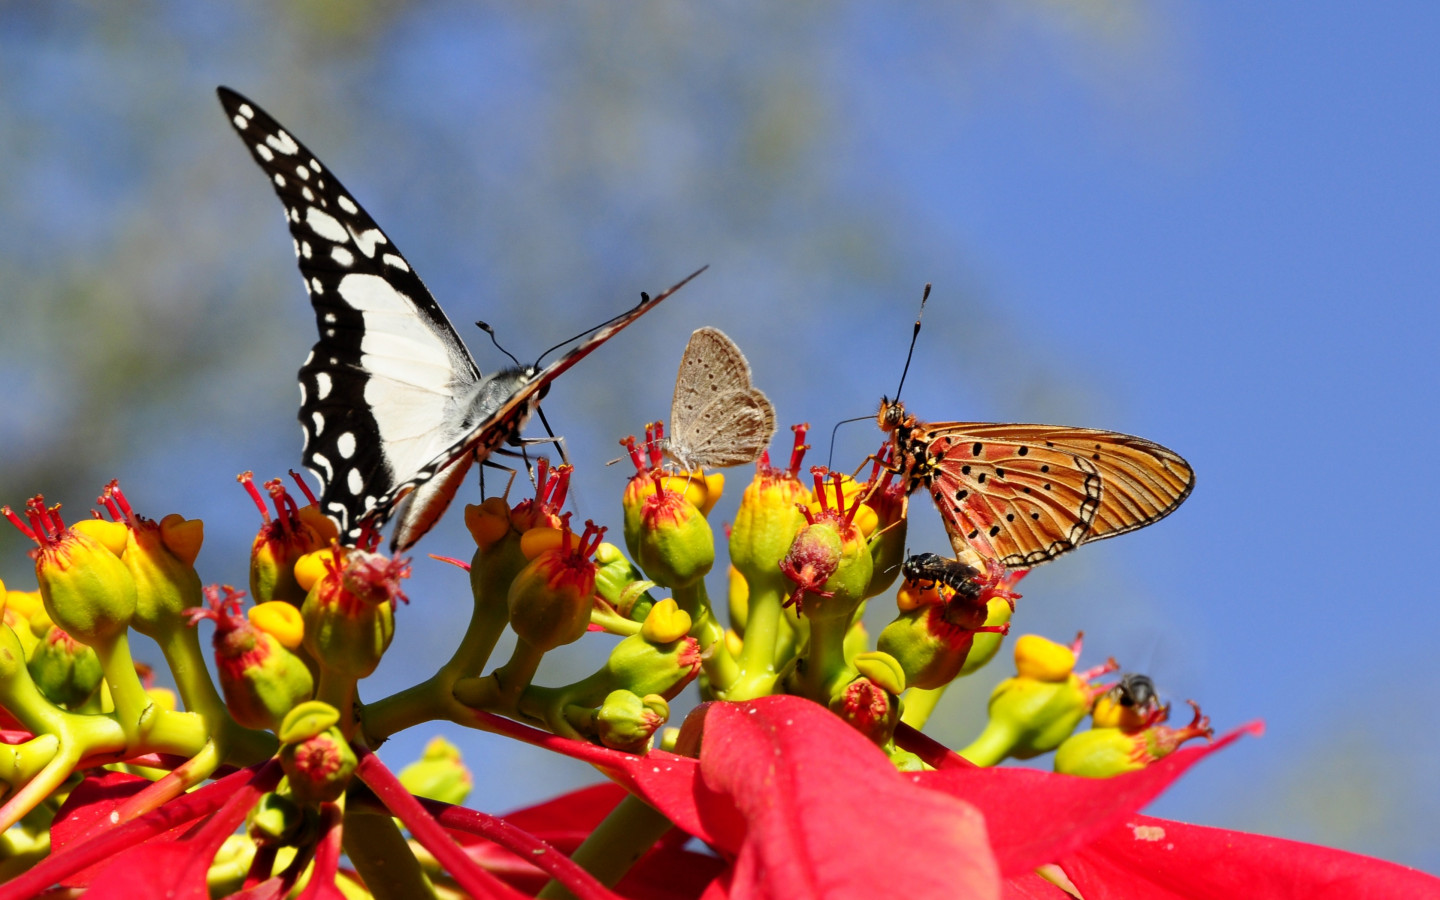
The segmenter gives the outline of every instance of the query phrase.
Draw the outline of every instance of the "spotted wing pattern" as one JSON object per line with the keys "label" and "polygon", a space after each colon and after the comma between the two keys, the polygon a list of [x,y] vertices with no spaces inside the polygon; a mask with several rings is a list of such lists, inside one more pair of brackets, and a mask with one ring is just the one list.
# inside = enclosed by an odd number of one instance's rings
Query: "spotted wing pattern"
{"label": "spotted wing pattern", "polygon": [[319,337],[299,374],[305,465],[321,480],[321,510],[336,521],[346,539],[353,542],[366,527],[381,529],[403,499],[412,494],[393,542],[400,550],[414,542],[441,516],[472,461],[483,459],[519,431],[554,378],[670,294],[675,288],[644,301],[543,370],[524,366],[483,377],[450,322],[396,246],[318,159],[257,105],[223,86],[217,92],[230,121],[271,183],[284,208],[302,277],[314,309]]}
{"label": "spotted wing pattern", "polygon": [[741,351],[727,335],[714,327],[702,327],[693,333],[682,356],[672,401],[671,432],[665,450],[684,469],[733,466],[754,461],[767,447],[775,431],[774,409],[765,394],[752,386],[749,364]]}
{"label": "spotted wing pattern", "polygon": [[912,489],[925,485],[939,510],[956,553],[963,556],[966,549],[1015,569],[1041,564],[1085,542],[1112,537],[1152,523],[1173,511],[1191,493],[1195,473],[1182,457],[1162,446],[1134,436],[1095,429],[1023,424],[955,423],[915,423],[912,417],[910,426],[891,430],[897,456]]}

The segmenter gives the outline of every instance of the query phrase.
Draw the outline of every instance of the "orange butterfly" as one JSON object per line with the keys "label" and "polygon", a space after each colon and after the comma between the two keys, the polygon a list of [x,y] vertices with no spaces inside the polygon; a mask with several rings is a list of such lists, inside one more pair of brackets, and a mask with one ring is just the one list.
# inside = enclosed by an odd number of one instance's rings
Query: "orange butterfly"
{"label": "orange butterfly", "polygon": [[1142,527],[1168,515],[1190,494],[1194,484],[1194,471],[1181,456],[1158,444],[1131,435],[1086,428],[1026,424],[920,423],[900,402],[883,399],[878,417],[880,427],[889,435],[896,471],[906,480],[907,493],[926,486],[939,511],[958,559],[973,562],[972,553],[1010,568],[1026,568],[1045,562],[1085,542],[1107,538]]}

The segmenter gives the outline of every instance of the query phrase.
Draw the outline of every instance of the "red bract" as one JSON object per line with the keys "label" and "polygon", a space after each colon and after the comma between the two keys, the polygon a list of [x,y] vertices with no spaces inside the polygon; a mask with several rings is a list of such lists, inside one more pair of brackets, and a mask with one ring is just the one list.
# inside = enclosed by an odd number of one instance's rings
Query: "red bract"
{"label": "red bract", "polygon": [[[1143,817],[1136,812],[1197,761],[1259,727],[1251,725],[1207,746],[1181,750],[1141,771],[1106,779],[1087,779],[1022,768],[974,768],[954,763],[934,772],[898,774],[880,751],[823,708],[797,697],[777,696],[739,704],[713,703],[707,709],[699,761],[656,751],[643,759],[556,737],[502,720],[486,720],[489,727],[593,764],[719,852],[730,865],[707,888],[704,897],[837,897],[852,896],[1064,898],[1070,895],[1035,873],[1040,865],[1060,879],[1068,877],[1086,900],[1230,900],[1248,896],[1309,898],[1440,896],[1440,880],[1414,870],[1327,848]],[[597,795],[581,793],[524,811],[514,818],[535,831],[564,830],[567,844],[599,817]],[[646,860],[679,863],[682,849],[661,845]],[[958,758],[924,738],[932,763]],[[569,798],[585,799],[589,814],[577,817]]]}

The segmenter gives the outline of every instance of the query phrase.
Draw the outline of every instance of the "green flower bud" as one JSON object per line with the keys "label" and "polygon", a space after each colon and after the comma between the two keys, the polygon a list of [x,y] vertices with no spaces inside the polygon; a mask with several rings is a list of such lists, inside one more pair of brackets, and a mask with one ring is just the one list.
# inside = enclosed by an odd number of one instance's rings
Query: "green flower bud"
{"label": "green flower bud", "polygon": [[[611,652],[603,670],[608,684],[618,688],[622,687],[638,695],[659,695],[666,699],[673,699],[699,673],[702,663],[699,641],[684,635],[669,641],[654,641],[643,631],[620,641]],[[656,610],[663,610],[664,604],[675,602],[668,600],[656,605]]]}
{"label": "green flower bud", "polygon": [[294,570],[299,558],[329,546],[338,536],[338,528],[312,503],[304,507],[298,507],[277,478],[264,484],[275,508],[276,515],[272,518],[254,481],[253,472],[244,472],[237,478],[259,509],[264,521],[252,544],[249,581],[250,594],[256,604],[277,600],[282,600],[298,605],[305,599],[307,589],[297,581]]}
{"label": "green flower bud", "polygon": [[595,559],[599,567],[596,576],[596,594],[612,606],[620,615],[635,621],[644,621],[655,601],[649,590],[655,583],[644,579],[643,575],[615,545],[603,542],[597,549]]}
{"label": "green flower bud", "polygon": [[100,684],[103,674],[101,662],[93,649],[77,641],[57,626],[52,625],[43,639],[39,641],[28,667],[31,678],[44,695],[56,704],[73,707],[82,703],[93,694]]}
{"label": "green flower bud", "polygon": [[7,606],[0,615],[0,619],[7,627],[11,628],[21,646],[24,661],[28,661],[32,656],[39,643],[39,638],[32,631],[29,620],[15,609]]}
{"label": "green flower bud", "polygon": [[829,705],[831,711],[849,723],[879,747],[891,742],[895,726],[899,722],[900,705],[896,696],[866,677],[862,676],[853,680],[832,698]]}
{"label": "green flower bud", "polygon": [[72,528],[65,528],[57,507],[46,509],[42,498],[37,496],[27,503],[28,528],[6,507],[3,512],[40,546],[34,555],[37,580],[46,611],[52,621],[77,640],[92,647],[111,644],[123,634],[135,612],[136,592],[134,580],[119,556],[126,543],[125,529],[121,525],[96,519],[82,521]]}
{"label": "green flower bud", "polygon": [[630,480],[622,499],[626,547],[647,576],[658,584],[671,590],[692,585],[711,570],[715,558],[713,533],[703,513],[687,499],[685,494],[666,485],[667,478],[657,473],[643,473]]}
{"label": "green flower bud", "polygon": [[613,749],[640,754],[646,750],[653,735],[669,720],[669,706],[663,698],[653,694],[641,697],[631,691],[617,690],[610,693],[596,712],[594,723],[595,731],[602,744]]}
{"label": "green flower bud", "polygon": [[1019,759],[1026,759],[1054,749],[1070,735],[1089,710],[1092,700],[1084,681],[1072,671],[1076,658],[1070,649],[1034,635],[1026,635],[1017,640],[1015,650],[1018,675],[1001,682],[992,693],[988,706],[989,722],[979,738],[959,754],[981,765],[992,765],[1007,755]]}
{"label": "green flower bud", "polygon": [[1157,723],[1136,732],[1104,727],[1074,734],[1059,745],[1054,762],[1055,771],[1066,774],[1090,777],[1109,777],[1144,768],[1173,752],[1186,741],[1201,737],[1209,738],[1212,734],[1208,719],[1202,716],[1198,707],[1192,703],[1194,717],[1189,725],[1176,729]]}
{"label": "green flower bud", "polygon": [[[382,555],[356,549],[345,551],[343,560],[337,561],[328,549],[315,555],[323,564],[325,573],[310,584],[301,611],[304,622],[303,647],[324,667],[334,673],[358,679],[371,674],[394,636],[394,599],[405,597],[399,586],[401,579],[409,577],[410,569],[408,560],[392,560]],[[297,571],[304,576],[310,569],[303,558],[297,565]]]}
{"label": "green flower bud", "polygon": [[255,842],[246,835],[233,834],[226,837],[206,873],[206,881],[210,896],[227,896],[240,890],[249,871],[256,852]]}
{"label": "green flower bud", "polygon": [[528,562],[521,550],[520,533],[512,524],[510,510],[502,498],[492,497],[477,505],[468,505],[465,509],[465,523],[478,547],[471,560],[469,575],[473,596],[488,614],[492,613],[503,621],[508,612],[505,606],[505,599],[511,584]]}
{"label": "green flower bud", "polygon": [[562,546],[542,551],[516,576],[510,587],[507,598],[512,628],[520,639],[539,651],[544,652],[577,640],[587,631],[595,586],[596,567],[590,556],[596,548],[604,531],[587,522],[586,530],[577,541],[566,524]]}
{"label": "green flower bud", "polygon": [[796,585],[790,599],[803,615],[813,620],[838,620],[849,621],[864,598],[873,572],[873,560],[859,529],[839,519],[821,518],[801,530],[796,536],[789,552],[779,564],[780,570]]}
{"label": "green flower bud", "polygon": [[212,586],[205,589],[209,606],[191,610],[191,624],[207,618],[215,621],[213,644],[221,688],[230,713],[240,725],[251,728],[275,729],[296,705],[309,699],[314,689],[313,677],[306,664],[269,633],[255,627],[248,618],[238,614],[243,594],[226,585],[222,599],[221,589]]}
{"label": "green flower bud", "polygon": [[405,788],[415,795],[455,805],[463,804],[469,795],[473,784],[473,777],[463,762],[459,748],[438,736],[431,739],[426,746],[421,759],[408,765],[401,770],[398,777]]}
{"label": "green flower bud", "polygon": [[296,742],[284,744],[279,753],[279,759],[287,777],[293,798],[299,803],[304,804],[335,801],[342,795],[348,786],[357,762],[355,754],[337,727],[331,727],[321,733]]}
{"label": "green flower bud", "polygon": [[246,832],[256,843],[265,844],[294,845],[307,822],[307,815],[290,797],[274,792],[264,794],[247,816]]}
{"label": "green flower bud", "polygon": [[1007,628],[1012,609],[1005,600],[997,598],[978,610],[971,602],[925,603],[903,612],[882,631],[876,647],[892,655],[904,670],[907,683],[914,688],[929,689],[944,686],[959,675],[979,668],[994,655]]}
{"label": "green flower bud", "polygon": [[114,492],[128,518],[127,544],[123,559],[136,585],[137,605],[132,625],[138,632],[157,639],[166,631],[183,624],[185,610],[199,606],[202,601],[201,581],[193,565],[204,537],[201,520],[187,520],[176,514],[167,515],[158,523],[133,514],[116,488]]}
{"label": "green flower bud", "polygon": [[788,585],[779,568],[781,562],[788,554],[797,534],[807,523],[798,506],[810,503],[811,493],[797,478],[799,458],[803,457],[803,429],[797,439],[797,448],[790,470],[773,469],[762,458],[753,481],[745,489],[730,533],[729,550],[732,564],[744,578],[751,593],[772,593],[779,596],[787,591]]}

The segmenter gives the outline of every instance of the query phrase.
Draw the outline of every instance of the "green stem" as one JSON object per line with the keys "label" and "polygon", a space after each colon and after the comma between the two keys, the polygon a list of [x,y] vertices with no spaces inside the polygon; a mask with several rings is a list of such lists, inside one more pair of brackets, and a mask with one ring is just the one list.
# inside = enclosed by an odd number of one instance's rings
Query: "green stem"
{"label": "green stem", "polygon": [[110,640],[96,641],[94,648],[101,662],[105,680],[109,688],[114,705],[116,718],[125,734],[128,749],[132,750],[139,745],[142,732],[140,721],[152,703],[137,675],[128,646],[128,633],[122,630]]}
{"label": "green stem", "polygon": [[836,684],[846,673],[848,667],[844,651],[844,643],[849,624],[849,618],[836,617],[819,620],[811,620],[809,645],[803,668],[798,679],[801,694],[823,705],[828,704]]}
{"label": "green stem", "polygon": [[514,715],[517,711],[520,697],[532,681],[545,652],[518,638],[509,660],[495,671],[492,676],[500,689],[492,711]]}
{"label": "green stem", "polygon": [[[573,853],[571,859],[588,871],[606,887],[613,887],[642,855],[674,826],[670,820],[634,796],[626,796]],[[555,900],[574,896],[553,879],[537,896],[543,900]]]}
{"label": "green stem", "polygon": [[385,810],[371,803],[353,802],[347,804],[343,827],[343,849],[376,900],[403,900],[407,898],[436,896],[434,888],[393,819]]}
{"label": "green stem", "polygon": [[777,652],[783,621],[783,593],[767,582],[750,595],[742,650],[738,658],[739,674],[729,689],[724,692],[723,699],[741,701],[773,694],[778,675]]}
{"label": "green stem", "polygon": [[340,712],[339,726],[342,734],[348,739],[354,735],[358,722],[354,712],[357,700],[357,679],[351,675],[337,672],[322,665],[320,672],[320,677],[316,688],[315,699],[327,703]]}
{"label": "green stem", "polygon": [[912,688],[903,695],[903,709],[901,721],[917,730],[922,730],[946,689],[947,685],[930,689]]}
{"label": "green stem", "polygon": [[453,692],[457,680],[477,676],[488,661],[508,622],[508,615],[505,604],[477,600],[467,629],[451,659],[427,680],[390,696],[366,705],[361,712],[362,727],[369,746],[377,747],[395,733],[435,719],[447,719],[463,723],[469,715],[469,709],[455,699]]}
{"label": "green stem", "polygon": [[217,691],[206,667],[197,632],[184,623],[168,628],[157,635],[157,641],[172,673],[186,709],[200,716],[224,760],[240,766],[255,764],[274,755],[279,744],[270,733],[242,727],[235,722]]}
{"label": "green stem", "polygon": [[671,590],[678,607],[690,615],[692,622],[690,634],[699,641],[704,658],[704,669],[713,691],[720,695],[729,690],[739,676],[739,670],[725,643],[725,630],[714,617],[703,577],[689,585]]}
{"label": "green stem", "polygon": [[998,725],[992,719],[975,741],[965,748],[958,751],[959,755],[978,766],[985,767],[997,765],[1008,756],[1015,743],[1015,736],[1009,728]]}

